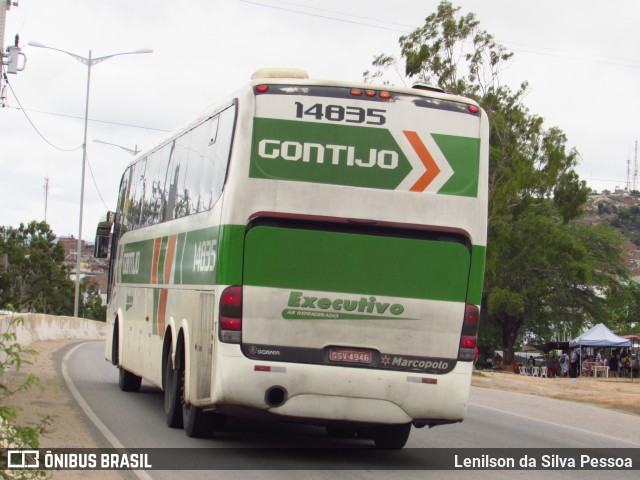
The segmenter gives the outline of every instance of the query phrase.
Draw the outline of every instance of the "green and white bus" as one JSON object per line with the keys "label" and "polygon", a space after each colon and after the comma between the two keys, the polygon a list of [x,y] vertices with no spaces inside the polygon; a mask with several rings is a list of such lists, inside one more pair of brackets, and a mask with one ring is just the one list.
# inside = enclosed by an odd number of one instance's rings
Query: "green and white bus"
{"label": "green and white bus", "polygon": [[323,425],[329,433],[343,437],[368,436],[381,448],[403,448],[412,427],[435,426],[463,421],[467,408],[478,327],[486,250],[488,161],[488,120],[476,102],[425,85],[407,88],[311,79],[301,70],[267,69],[257,71],[247,85],[133,160],[122,176],[117,211],[100,224],[96,245],[104,257],[110,248],[110,281],[106,359],[120,368],[120,389],[137,391],[143,378],[164,390],[166,422],[193,437],[210,436],[230,416],[277,419]]}

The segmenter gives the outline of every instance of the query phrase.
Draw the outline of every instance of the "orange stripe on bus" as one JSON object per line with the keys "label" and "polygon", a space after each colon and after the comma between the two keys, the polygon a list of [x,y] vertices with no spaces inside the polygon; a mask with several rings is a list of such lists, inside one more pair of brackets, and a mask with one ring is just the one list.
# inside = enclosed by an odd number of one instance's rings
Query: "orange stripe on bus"
{"label": "orange stripe on bus", "polygon": [[151,278],[151,284],[158,284],[158,267],[159,255],[161,247],[162,239],[160,238],[155,238],[154,241],[153,257],[152,261]]}
{"label": "orange stripe on bus", "polygon": [[158,320],[157,325],[157,334],[161,337],[163,337],[165,329],[166,309],[167,305],[168,289],[161,289],[159,299],[157,316]]}
{"label": "orange stripe on bus", "polygon": [[168,239],[168,244],[167,249],[164,266],[164,283],[167,284],[172,283],[171,278],[171,273],[175,252],[177,240],[177,235],[171,235]]}
{"label": "orange stripe on bus", "polygon": [[410,189],[413,192],[423,192],[439,174],[440,170],[430,153],[416,132],[410,131],[403,131],[403,132],[425,167],[426,171]]}

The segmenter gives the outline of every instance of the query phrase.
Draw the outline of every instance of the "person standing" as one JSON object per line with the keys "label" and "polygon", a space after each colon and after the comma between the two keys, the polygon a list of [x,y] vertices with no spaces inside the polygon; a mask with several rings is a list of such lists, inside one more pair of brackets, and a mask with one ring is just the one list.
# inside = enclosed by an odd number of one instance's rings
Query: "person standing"
{"label": "person standing", "polygon": [[579,372],[579,358],[578,351],[579,350],[575,349],[571,352],[570,361],[570,374],[571,378],[575,378],[578,376]]}

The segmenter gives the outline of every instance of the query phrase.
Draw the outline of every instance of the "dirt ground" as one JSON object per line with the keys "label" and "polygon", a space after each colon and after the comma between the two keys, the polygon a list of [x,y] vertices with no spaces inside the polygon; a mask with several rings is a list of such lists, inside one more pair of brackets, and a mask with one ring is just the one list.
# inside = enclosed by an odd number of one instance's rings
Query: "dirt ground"
{"label": "dirt ground", "polygon": [[595,405],[640,415],[640,379],[621,378],[581,377],[576,379],[566,378],[542,378],[519,375],[504,371],[476,371],[472,379],[472,385],[479,387],[498,389],[543,396],[558,399],[589,403]]}
{"label": "dirt ground", "polygon": [[[65,348],[78,344],[79,340],[60,340],[33,343],[29,346],[39,352],[32,365],[23,365],[19,372],[5,372],[4,383],[14,382],[30,373],[35,373],[40,379],[39,385],[7,397],[0,398],[0,404],[20,407],[18,422],[23,423],[36,423],[45,417],[49,418],[49,424],[40,438],[42,448],[96,448],[109,446],[80,410],[69,392],[61,375],[60,365]],[[630,413],[640,415],[640,379],[626,379],[582,378],[576,379],[560,378],[550,379],[516,375],[509,372],[478,371],[473,375],[472,386],[505,390],[589,403]],[[53,478],[63,478],[67,479],[86,478],[87,472],[75,471],[55,472]],[[122,478],[119,472],[91,472],[91,477],[108,480]]]}
{"label": "dirt ground", "polygon": [[[110,446],[104,439],[100,438],[97,430],[90,425],[68,390],[61,374],[60,365],[64,348],[80,342],[76,339],[72,340],[42,341],[33,343],[27,347],[36,350],[38,354],[31,365],[23,364],[18,372],[13,371],[5,372],[4,384],[16,385],[30,373],[36,374],[40,382],[28,389],[0,399],[2,405],[19,407],[18,423],[35,425],[47,418],[48,424],[40,437],[40,448],[104,448]],[[114,480],[123,478],[120,472],[110,471],[61,471],[52,473],[52,478],[70,480],[86,478],[105,480]]]}

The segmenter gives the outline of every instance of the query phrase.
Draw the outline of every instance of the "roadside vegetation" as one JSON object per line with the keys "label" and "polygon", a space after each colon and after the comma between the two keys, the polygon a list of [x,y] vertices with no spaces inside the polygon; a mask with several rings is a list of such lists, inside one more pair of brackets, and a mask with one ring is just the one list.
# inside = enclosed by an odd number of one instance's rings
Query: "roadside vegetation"
{"label": "roadside vegetation", "polygon": [[[73,314],[74,292],[74,284],[70,277],[70,269],[65,263],[65,254],[63,246],[57,242],[56,236],[45,222],[32,221],[27,224],[21,224],[16,228],[8,226],[0,226],[0,310],[69,316]],[[82,281],[81,286],[81,298],[79,316],[83,318],[105,321],[106,308],[102,303],[95,284]]]}
{"label": "roadside vegetation", "polygon": [[528,90],[527,81],[513,87],[501,83],[501,74],[514,56],[484,30],[473,13],[463,14],[449,1],[442,1],[421,27],[399,38],[401,58],[380,54],[374,58],[371,69],[364,73],[364,80],[409,85],[419,81],[436,85],[447,91],[475,99],[488,114],[490,122],[489,222],[486,267],[479,344],[482,358],[492,358],[494,349],[503,350],[505,363],[510,363],[523,341],[538,343],[579,335],[584,326],[605,322],[621,334],[637,325],[632,323],[637,309],[638,288],[631,284],[623,256],[624,244],[622,236],[608,225],[586,225],[578,221],[590,190],[574,170],[580,158],[577,150],[568,146],[566,136],[560,128],[546,126],[543,117],[530,111],[524,103]]}
{"label": "roadside vegetation", "polygon": [[38,379],[34,374],[19,376],[19,370],[23,364],[30,364],[37,353],[34,349],[26,349],[16,342],[15,328],[23,323],[22,317],[10,316],[2,326],[0,333],[0,470],[3,471],[2,478],[13,479],[27,479],[46,478],[46,472],[39,470],[8,470],[8,449],[34,449],[39,447],[39,435],[43,433],[50,422],[48,417],[43,418],[36,424],[23,424],[19,422],[19,408],[11,404],[11,397],[17,392],[37,387]]}

